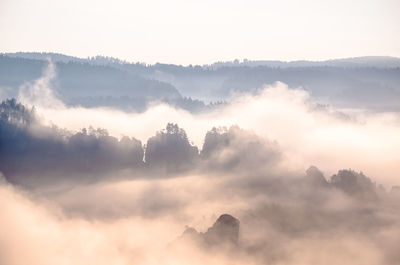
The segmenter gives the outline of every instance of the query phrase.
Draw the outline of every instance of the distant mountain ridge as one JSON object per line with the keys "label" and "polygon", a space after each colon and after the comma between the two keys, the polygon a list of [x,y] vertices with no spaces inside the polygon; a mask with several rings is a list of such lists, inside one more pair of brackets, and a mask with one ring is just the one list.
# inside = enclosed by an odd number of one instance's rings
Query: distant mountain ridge
{"label": "distant mountain ridge", "polygon": [[[91,64],[82,59],[58,54],[52,54],[52,60],[56,66],[57,77],[52,84],[56,94],[68,105],[79,105],[87,107],[99,107],[101,106],[112,107],[130,111],[143,111],[151,101],[160,101],[175,106],[192,111],[199,111],[208,107],[203,102],[182,96],[174,86],[165,82],[139,75],[133,72],[103,64]],[[0,98],[4,99],[17,97],[19,89],[23,84],[36,80],[42,76],[44,70],[48,64],[47,60],[48,54],[37,54],[33,53],[27,55],[32,58],[24,58],[21,53],[14,57],[0,55]],[[34,59],[39,56],[42,59]]]}
{"label": "distant mountain ridge", "polygon": [[395,68],[400,67],[400,58],[393,57],[387,56],[364,56],[362,57],[344,58],[319,61],[298,60],[294,61],[281,61],[259,60],[248,60],[244,59],[243,61],[236,60],[231,62],[218,62],[211,65],[212,67],[231,66],[231,67],[238,66],[246,66],[253,67],[264,66],[285,68],[294,67],[319,67],[323,66],[338,67],[347,67],[351,68],[364,67],[389,68]]}
{"label": "distant mountain ridge", "polygon": [[[202,67],[213,67],[211,68],[226,67],[244,66],[253,67],[261,66],[278,67],[310,67],[321,66],[344,67],[366,67],[389,68],[395,68],[400,67],[400,58],[389,56],[364,56],[360,57],[352,57],[317,61],[301,60],[288,61],[272,60],[246,60],[248,59],[217,62],[207,65],[198,65]],[[56,53],[46,52],[18,52],[14,53],[0,53],[3,55],[10,57],[43,60],[49,58],[55,62],[62,62],[66,63],[71,62],[75,62],[88,63],[96,65],[121,64],[138,64],[151,66],[151,64],[139,63],[140,62],[134,63],[112,57],[104,56],[99,56],[83,58]],[[166,65],[175,65],[173,64],[156,63],[155,65],[159,64]]]}
{"label": "distant mountain ridge", "polygon": [[19,87],[24,83],[39,78],[49,58],[55,63],[57,70],[56,90],[69,105],[80,105],[88,107],[108,106],[125,110],[144,111],[150,101],[161,101],[174,106],[195,112],[209,109],[213,102],[227,102],[235,92],[257,94],[264,86],[280,82],[287,84],[291,88],[300,88],[308,91],[313,98],[324,104],[330,104],[345,108],[362,108],[374,111],[400,111],[400,58],[372,56],[331,60],[318,62],[304,61],[285,62],[277,61],[262,61],[236,60],[232,62],[219,62],[209,65],[184,66],[171,64],[159,64],[130,63],[115,58],[99,56],[85,59],[54,53],[10,53],[0,55],[0,97],[4,98],[15,97]]}

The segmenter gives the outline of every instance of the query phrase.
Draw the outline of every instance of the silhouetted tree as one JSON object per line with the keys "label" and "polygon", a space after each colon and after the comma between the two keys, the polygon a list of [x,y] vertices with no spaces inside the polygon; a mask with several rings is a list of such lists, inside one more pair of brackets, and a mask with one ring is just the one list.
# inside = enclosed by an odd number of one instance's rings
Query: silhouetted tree
{"label": "silhouetted tree", "polygon": [[183,129],[179,128],[177,124],[168,123],[165,130],[161,130],[154,136],[148,139],[146,146],[145,157],[145,162],[152,167],[160,167],[165,168],[170,171],[186,169],[190,167],[198,158],[198,148],[190,144],[186,133]]}

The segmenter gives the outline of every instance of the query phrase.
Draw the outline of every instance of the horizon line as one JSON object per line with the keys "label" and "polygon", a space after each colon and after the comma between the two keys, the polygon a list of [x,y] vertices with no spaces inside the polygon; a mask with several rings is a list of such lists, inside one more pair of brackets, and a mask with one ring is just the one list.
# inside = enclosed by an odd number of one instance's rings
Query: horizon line
{"label": "horizon line", "polygon": [[172,65],[188,67],[191,66],[210,66],[221,63],[234,63],[240,64],[248,62],[266,62],[289,63],[307,62],[314,63],[320,63],[334,61],[347,60],[351,59],[372,58],[380,58],[395,59],[400,60],[400,57],[388,55],[369,55],[349,57],[340,57],[325,59],[318,60],[300,59],[290,60],[268,59],[256,59],[240,58],[236,58],[229,60],[219,60],[206,64],[191,64],[193,63],[185,64],[176,63],[160,62],[150,63],[138,61],[132,61],[112,56],[102,55],[88,56],[84,57],[57,52],[47,51],[20,51],[16,52],[0,52],[0,55],[7,56],[15,54],[26,54],[59,55],[81,60],[88,60],[97,58],[101,58],[112,59],[117,61],[121,63],[132,64],[143,64],[147,66],[155,65],[159,64],[166,65]]}

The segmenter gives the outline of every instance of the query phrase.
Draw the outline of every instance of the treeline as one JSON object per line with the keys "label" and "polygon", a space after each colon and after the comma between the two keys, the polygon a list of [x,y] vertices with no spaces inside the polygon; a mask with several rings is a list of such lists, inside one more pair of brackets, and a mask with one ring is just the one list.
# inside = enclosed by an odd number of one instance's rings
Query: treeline
{"label": "treeline", "polygon": [[[41,125],[36,116],[34,109],[28,109],[14,99],[3,101],[0,105],[0,170],[11,179],[15,176],[27,174],[33,175],[45,172],[62,172],[66,173],[83,172],[89,173],[111,171],[119,169],[155,169],[167,172],[174,172],[191,169],[200,160],[220,161],[219,166],[224,165],[231,167],[233,163],[240,164],[240,159],[249,159],[245,156],[217,157],[222,148],[237,148],[238,152],[244,147],[237,144],[240,138],[244,140],[248,137],[256,137],[247,141],[249,145],[258,148],[264,148],[258,143],[261,139],[249,134],[237,127],[214,129],[207,133],[202,151],[199,153],[199,148],[191,144],[184,130],[179,128],[177,124],[167,124],[166,128],[159,131],[143,145],[139,140],[129,137],[117,138],[109,135],[105,129],[84,128],[79,132],[75,133],[55,127],[48,127]],[[279,154],[274,150],[266,153]],[[215,162],[210,163],[211,167]]]}
{"label": "treeline", "polygon": [[249,176],[247,186],[254,180],[258,187],[273,186],[275,190],[287,190],[288,187],[305,185],[320,190],[336,188],[345,193],[371,199],[376,198],[383,191],[383,187],[378,186],[362,173],[358,173],[352,170],[341,170],[327,181],[317,167],[311,167],[303,178],[290,180],[289,184],[285,182],[288,178],[272,177],[274,170],[281,160],[282,154],[277,143],[264,140],[252,133],[235,126],[228,128],[214,128],[207,132],[201,149],[191,143],[185,131],[176,124],[168,123],[166,128],[157,132],[143,144],[137,139],[130,137],[117,138],[109,135],[105,129],[85,128],[75,133],[55,127],[42,126],[36,116],[34,109],[28,109],[14,99],[3,101],[0,105],[0,170],[9,182],[23,185],[42,181],[49,182],[70,180],[76,182],[98,181],[105,178],[110,178],[118,172],[129,171],[131,177],[169,177],[189,171],[216,174],[237,174]]}

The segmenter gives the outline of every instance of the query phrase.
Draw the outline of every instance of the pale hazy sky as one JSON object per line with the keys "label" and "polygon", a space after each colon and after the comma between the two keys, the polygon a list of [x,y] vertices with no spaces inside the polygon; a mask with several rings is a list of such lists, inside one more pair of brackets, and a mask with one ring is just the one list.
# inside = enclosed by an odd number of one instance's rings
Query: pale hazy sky
{"label": "pale hazy sky", "polygon": [[200,1],[186,0],[149,0],[143,1],[107,0],[0,0],[0,52],[41,51],[57,52],[82,57],[101,55],[113,56],[130,61],[138,61],[150,63],[159,62],[185,64],[204,64],[216,61],[249,58],[247,59],[295,60],[304,59],[313,60],[370,55],[386,55],[400,57],[400,0],[283,0],[277,1],[245,0],[204,0]]}

